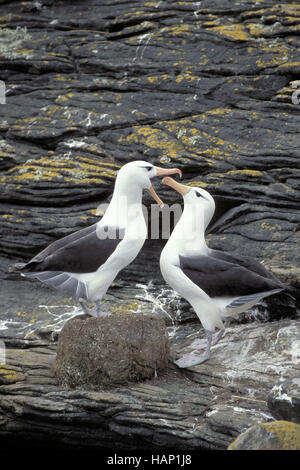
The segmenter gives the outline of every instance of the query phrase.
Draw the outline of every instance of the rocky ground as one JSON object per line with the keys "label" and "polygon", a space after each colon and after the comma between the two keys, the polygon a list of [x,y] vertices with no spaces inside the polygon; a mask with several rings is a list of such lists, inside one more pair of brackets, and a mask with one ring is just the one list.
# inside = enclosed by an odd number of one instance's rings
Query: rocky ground
{"label": "rocky ground", "polygon": [[[42,338],[6,350],[6,365],[1,368],[0,423],[1,439],[9,443],[37,443],[46,446],[60,447],[79,446],[85,448],[101,448],[125,450],[132,449],[225,449],[242,432],[252,425],[274,419],[267,405],[267,395],[281,380],[300,375],[299,350],[299,321],[282,320],[266,324],[254,323],[229,328],[225,337],[218,345],[212,348],[212,358],[204,364],[185,370],[180,370],[170,362],[167,370],[158,374],[153,379],[121,386],[101,386],[96,392],[80,389],[69,390],[58,385],[54,373],[56,343],[50,344]],[[193,324],[180,327],[169,327],[171,342],[171,359],[176,357],[178,353],[189,351],[188,346],[197,336],[197,329]],[[293,395],[288,393],[277,394],[277,402],[283,402],[289,409],[293,408]]]}
{"label": "rocky ground", "polygon": [[[89,0],[85,2],[44,0],[39,2],[0,2],[0,79],[6,83],[6,105],[0,105],[0,226],[1,286],[0,341],[5,344],[6,362],[0,370],[0,435],[9,442],[28,439],[61,446],[111,446],[114,441],[123,449],[175,446],[182,449],[225,449],[239,434],[253,424],[286,417],[268,409],[267,396],[282,381],[299,376],[299,318],[296,313],[296,302],[286,295],[275,296],[231,325],[226,336],[213,350],[214,354],[207,363],[181,372],[171,363],[202,330],[191,309],[164,284],[158,269],[158,258],[165,239],[147,241],[141,254],[118,278],[106,296],[105,305],[112,313],[124,312],[157,313],[165,319],[170,334],[171,352],[169,369],[159,377],[141,383],[95,392],[65,390],[58,386],[53,375],[57,336],[65,321],[81,312],[72,301],[35,282],[21,281],[10,269],[15,261],[27,260],[52,241],[98,220],[102,204],[110,200],[116,173],[121,165],[133,159],[145,159],[160,166],[176,166],[182,169],[185,181],[208,189],[217,201],[216,215],[208,230],[207,238],[209,246],[253,256],[262,261],[282,280],[293,286],[295,298],[299,300],[299,212],[300,139],[299,135],[300,9],[298,2],[258,1],[170,1],[128,2]],[[179,202],[171,191],[157,183],[156,189],[166,203]],[[285,392],[278,395],[285,405]],[[150,210],[150,199],[144,201]]]}

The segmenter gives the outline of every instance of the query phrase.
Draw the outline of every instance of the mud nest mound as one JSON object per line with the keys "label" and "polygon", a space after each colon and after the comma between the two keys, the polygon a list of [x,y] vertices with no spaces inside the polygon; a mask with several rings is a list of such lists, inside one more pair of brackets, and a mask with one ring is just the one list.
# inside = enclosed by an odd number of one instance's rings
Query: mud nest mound
{"label": "mud nest mound", "polygon": [[155,315],[125,314],[120,314],[97,318],[86,315],[81,315],[71,319],[64,326],[59,335],[55,368],[55,372],[58,382],[63,386],[70,388],[82,388],[95,390],[100,385],[121,384],[153,377],[158,370],[164,369],[168,366],[169,346],[168,335],[164,321]]}

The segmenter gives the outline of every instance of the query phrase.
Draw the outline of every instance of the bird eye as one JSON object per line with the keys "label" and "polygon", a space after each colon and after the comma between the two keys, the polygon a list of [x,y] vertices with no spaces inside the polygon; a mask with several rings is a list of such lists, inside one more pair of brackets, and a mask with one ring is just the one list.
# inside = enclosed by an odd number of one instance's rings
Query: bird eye
{"label": "bird eye", "polygon": [[203,197],[199,192],[195,191],[197,197]]}
{"label": "bird eye", "polygon": [[151,171],[153,167],[151,166],[147,166],[143,168],[147,169],[147,171]]}

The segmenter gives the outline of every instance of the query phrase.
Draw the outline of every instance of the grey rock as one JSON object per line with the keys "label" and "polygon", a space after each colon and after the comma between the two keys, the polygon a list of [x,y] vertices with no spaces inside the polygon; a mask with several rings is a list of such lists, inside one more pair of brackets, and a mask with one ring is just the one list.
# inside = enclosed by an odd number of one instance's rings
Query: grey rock
{"label": "grey rock", "polygon": [[209,361],[185,370],[176,368],[172,362],[177,355],[187,351],[189,345],[199,334],[199,324],[190,323],[180,326],[168,326],[171,348],[169,367],[152,378],[141,382],[110,386],[103,385],[92,391],[82,389],[71,390],[58,384],[54,371],[56,355],[56,343],[38,344],[37,339],[26,337],[15,346],[7,340],[6,363],[0,367],[0,436],[10,445],[43,443],[48,446],[74,446],[82,448],[135,449],[164,449],[169,448],[186,449],[226,449],[238,436],[252,425],[273,421],[265,399],[272,387],[280,380],[299,375],[300,365],[281,353],[276,352],[274,344],[279,331],[287,327],[291,319],[264,324],[254,323],[230,327],[221,342],[212,348],[212,356]]}
{"label": "grey rock", "polygon": [[300,331],[296,324],[292,324],[282,329],[279,332],[275,342],[275,347],[276,351],[287,356],[291,357],[294,361],[299,361],[300,357]]}
{"label": "grey rock", "polygon": [[286,421],[277,421],[270,423],[262,423],[252,426],[238,437],[228,448],[228,450],[300,450],[300,426],[296,424]]}
{"label": "grey rock", "polygon": [[[289,421],[300,424],[300,376],[296,376],[298,377],[293,377],[275,385],[270,392],[267,397],[267,402],[269,410],[276,419]],[[297,352],[300,353],[300,347]]]}

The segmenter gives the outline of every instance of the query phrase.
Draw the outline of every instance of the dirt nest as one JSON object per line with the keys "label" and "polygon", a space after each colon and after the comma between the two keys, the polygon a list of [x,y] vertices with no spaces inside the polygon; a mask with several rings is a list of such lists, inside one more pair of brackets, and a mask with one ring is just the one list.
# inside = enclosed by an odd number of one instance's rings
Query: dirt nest
{"label": "dirt nest", "polygon": [[164,369],[168,366],[169,346],[168,335],[164,321],[155,315],[125,314],[120,314],[97,318],[86,315],[80,315],[68,321],[64,326],[59,335],[55,368],[55,372],[58,382],[62,385],[69,388],[82,388],[95,390],[100,385],[121,384],[153,377],[158,370]]}

